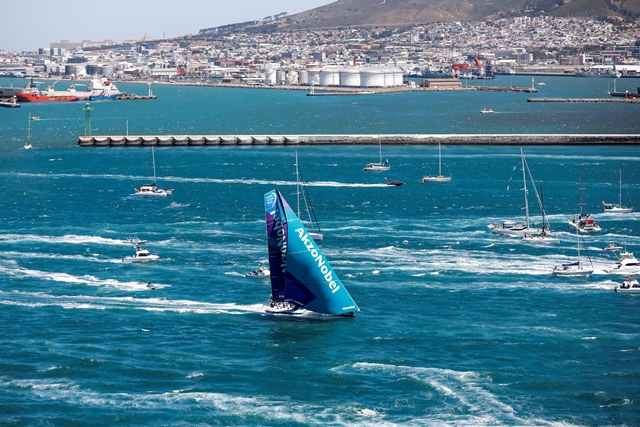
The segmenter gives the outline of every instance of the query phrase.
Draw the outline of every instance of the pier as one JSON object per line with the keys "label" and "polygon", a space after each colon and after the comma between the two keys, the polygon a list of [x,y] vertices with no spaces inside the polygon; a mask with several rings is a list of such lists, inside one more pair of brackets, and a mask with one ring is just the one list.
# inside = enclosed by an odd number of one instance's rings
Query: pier
{"label": "pier", "polygon": [[530,98],[526,101],[531,102],[562,102],[585,103],[629,103],[636,104],[640,103],[640,99],[632,97],[613,97],[611,98]]}
{"label": "pier", "polygon": [[445,134],[439,135],[429,134],[365,134],[353,135],[343,134],[331,135],[327,134],[321,135],[314,135],[141,135],[127,136],[121,135],[79,136],[77,145],[81,147],[109,147],[188,146],[261,146],[308,145],[376,145],[380,143],[387,145],[435,145],[439,144],[456,145],[616,145],[640,145],[640,134],[492,134],[488,135],[466,134]]}

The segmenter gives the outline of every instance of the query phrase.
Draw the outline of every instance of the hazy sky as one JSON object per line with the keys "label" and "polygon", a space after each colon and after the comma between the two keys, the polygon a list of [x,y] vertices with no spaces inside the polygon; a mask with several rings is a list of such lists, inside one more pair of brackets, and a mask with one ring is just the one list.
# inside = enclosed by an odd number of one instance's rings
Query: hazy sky
{"label": "hazy sky", "polygon": [[16,1],[2,1],[2,22],[0,26],[0,48],[12,51],[40,48],[49,48],[49,43],[64,40],[79,42],[83,40],[112,40],[121,43],[124,39],[141,38],[146,34],[152,38],[172,37],[197,33],[200,29],[264,18],[282,12],[293,14],[331,3],[336,0],[150,0],[61,0],[57,1],[45,0],[31,0],[26,2]]}

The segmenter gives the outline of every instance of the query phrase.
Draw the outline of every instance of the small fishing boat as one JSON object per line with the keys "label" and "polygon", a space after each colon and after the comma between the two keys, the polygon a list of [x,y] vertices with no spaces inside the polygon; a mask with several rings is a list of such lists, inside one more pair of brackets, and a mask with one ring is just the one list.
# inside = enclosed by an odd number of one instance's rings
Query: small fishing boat
{"label": "small fishing boat", "polygon": [[626,279],[620,286],[615,286],[614,289],[615,292],[626,293],[640,293],[640,283],[636,280],[631,277],[629,277],[627,281]]}
{"label": "small fishing boat", "polygon": [[322,252],[280,192],[276,188],[265,194],[264,198],[271,290],[267,312],[274,314],[301,314],[307,311],[323,314],[353,317],[360,310]]}
{"label": "small fishing boat", "polygon": [[131,256],[126,256],[122,258],[122,262],[127,263],[142,263],[151,261],[156,260],[160,258],[158,255],[152,254],[145,248],[140,246],[136,246],[135,254]]}

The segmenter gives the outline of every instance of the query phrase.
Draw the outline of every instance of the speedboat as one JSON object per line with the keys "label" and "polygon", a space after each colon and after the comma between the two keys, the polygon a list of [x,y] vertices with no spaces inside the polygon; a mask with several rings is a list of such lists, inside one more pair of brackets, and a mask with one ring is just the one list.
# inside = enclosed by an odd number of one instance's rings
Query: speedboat
{"label": "speedboat", "polygon": [[619,256],[619,261],[616,266],[612,268],[604,271],[610,274],[619,274],[623,275],[638,274],[640,273],[640,261],[638,261],[632,253],[628,252],[622,252]]}
{"label": "speedboat", "polygon": [[158,255],[152,254],[145,248],[140,246],[136,246],[136,250],[135,255],[122,257],[122,261],[126,263],[141,263],[156,260],[160,258]]}
{"label": "speedboat", "polygon": [[583,213],[575,216],[573,220],[568,221],[569,225],[575,228],[582,233],[589,233],[598,232],[602,230],[598,223],[587,213]]}
{"label": "speedboat", "polygon": [[244,277],[266,277],[270,276],[270,271],[266,268],[260,265],[250,273],[246,273]]}
{"label": "speedboat", "polygon": [[404,182],[400,182],[399,180],[393,180],[395,181],[390,181],[386,182],[386,185],[393,186],[400,186],[404,184]]}
{"label": "speedboat", "polygon": [[494,113],[494,112],[491,108],[487,107],[484,107],[481,111],[481,113],[485,114],[486,113]]}
{"label": "speedboat", "polygon": [[636,280],[629,276],[628,280],[624,281],[620,286],[615,286],[614,289],[615,292],[630,293],[640,293],[640,283]]}
{"label": "speedboat", "polygon": [[617,245],[614,243],[610,243],[602,249],[605,251],[618,251],[624,248],[621,248],[623,247]]}

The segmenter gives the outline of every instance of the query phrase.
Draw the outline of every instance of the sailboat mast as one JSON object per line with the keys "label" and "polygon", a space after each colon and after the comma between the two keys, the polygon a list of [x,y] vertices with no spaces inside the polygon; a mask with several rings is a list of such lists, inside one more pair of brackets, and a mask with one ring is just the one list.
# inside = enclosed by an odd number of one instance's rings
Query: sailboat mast
{"label": "sailboat mast", "polygon": [[439,175],[442,175],[441,166],[441,145],[439,142]]}
{"label": "sailboat mast", "polygon": [[384,163],[382,163],[381,146],[381,142],[379,139],[379,164],[381,165]]}
{"label": "sailboat mast", "polygon": [[524,193],[525,209],[525,224],[528,229],[529,226],[529,210],[528,203],[527,190],[526,181],[525,164],[525,160],[522,148],[521,150],[521,159],[522,163],[523,179],[523,189]]}
{"label": "sailboat mast", "polygon": [[622,183],[621,172],[621,168],[619,171],[619,207],[622,208]]}
{"label": "sailboat mast", "polygon": [[154,148],[152,145],[152,154],[153,172],[153,183],[155,186],[156,182],[156,172],[155,161]]}
{"label": "sailboat mast", "polygon": [[582,169],[580,178],[579,193],[579,214],[581,215],[583,212],[583,205],[584,207],[583,198],[583,190],[584,192],[583,183],[584,169],[584,165],[582,165]]}
{"label": "sailboat mast", "polygon": [[299,174],[298,157],[298,153],[296,149],[295,154],[296,163],[295,161],[296,172],[296,183],[297,203],[297,214],[298,218],[302,218],[300,216],[300,183]]}
{"label": "sailboat mast", "polygon": [[32,113],[29,113],[28,122],[28,131],[27,140],[27,144],[30,144],[30,138],[31,140],[30,132],[31,114]]}

